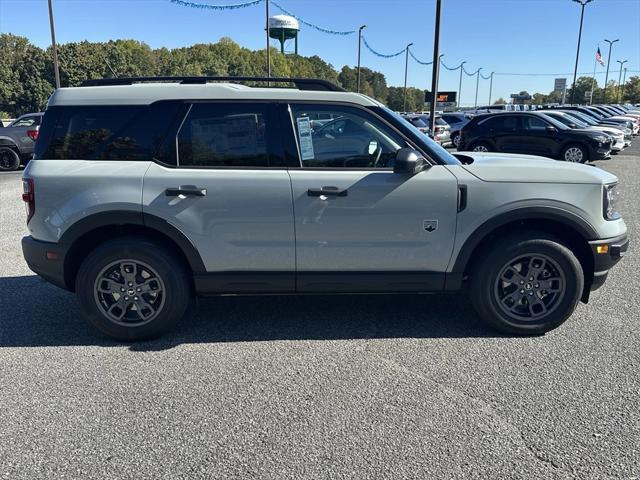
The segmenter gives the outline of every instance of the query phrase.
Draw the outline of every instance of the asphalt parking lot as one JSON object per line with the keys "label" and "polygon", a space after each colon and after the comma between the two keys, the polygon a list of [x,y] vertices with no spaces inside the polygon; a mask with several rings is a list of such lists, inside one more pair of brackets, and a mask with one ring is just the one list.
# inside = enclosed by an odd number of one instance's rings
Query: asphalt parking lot
{"label": "asphalt parking lot", "polygon": [[640,138],[629,150],[597,165],[618,175],[623,186],[621,211],[631,232],[632,248],[601,290],[562,327],[544,337],[522,338],[500,336],[483,326],[463,296],[226,297],[201,301],[199,315],[162,340],[130,345],[119,344],[98,335],[81,318],[73,295],[57,289],[32,274],[23,261],[19,240],[26,232],[18,172],[0,175],[0,479],[62,478],[388,478],[575,479],[640,478],[640,256],[636,247],[640,223]]}

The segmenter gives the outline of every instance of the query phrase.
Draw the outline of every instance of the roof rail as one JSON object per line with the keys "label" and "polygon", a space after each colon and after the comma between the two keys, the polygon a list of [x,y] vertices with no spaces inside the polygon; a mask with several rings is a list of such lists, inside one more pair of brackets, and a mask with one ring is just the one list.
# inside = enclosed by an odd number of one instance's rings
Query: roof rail
{"label": "roof rail", "polygon": [[329,91],[344,92],[345,90],[329,81],[321,79],[299,78],[271,77],[227,76],[158,76],[154,77],[137,77],[115,78],[93,79],[85,80],[80,86],[97,86],[130,85],[135,83],[154,82],[174,82],[182,84],[204,84],[215,81],[222,82],[259,82],[282,83],[289,83],[293,84],[300,90]]}

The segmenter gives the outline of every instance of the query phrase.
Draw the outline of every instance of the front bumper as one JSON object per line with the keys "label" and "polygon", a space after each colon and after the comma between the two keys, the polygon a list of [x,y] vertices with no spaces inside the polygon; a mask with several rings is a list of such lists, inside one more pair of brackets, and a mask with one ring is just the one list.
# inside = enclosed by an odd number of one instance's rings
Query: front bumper
{"label": "front bumper", "polygon": [[611,148],[611,142],[604,142],[598,146],[590,145],[589,149],[590,151],[590,160],[600,160],[610,158]]}
{"label": "front bumper", "polygon": [[65,281],[64,268],[64,262],[67,249],[59,244],[41,241],[37,240],[30,236],[22,238],[22,245],[23,255],[29,267],[32,271],[51,283],[63,289],[70,290]]}
{"label": "front bumper", "polygon": [[604,283],[607,277],[609,270],[619,262],[625,254],[628,248],[629,242],[626,234],[622,236],[606,239],[590,241],[589,244],[593,257],[594,263],[594,278],[591,286],[591,290],[595,290],[601,287]]}

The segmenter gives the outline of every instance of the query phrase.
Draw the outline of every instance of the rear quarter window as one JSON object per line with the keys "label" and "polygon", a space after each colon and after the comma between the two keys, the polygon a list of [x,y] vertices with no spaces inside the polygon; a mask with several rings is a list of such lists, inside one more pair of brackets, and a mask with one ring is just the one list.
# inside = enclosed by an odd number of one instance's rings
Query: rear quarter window
{"label": "rear quarter window", "polygon": [[100,147],[116,133],[132,120],[134,116],[145,108],[144,106],[59,106],[47,110],[40,135],[34,152],[37,159],[91,159],[95,157]]}

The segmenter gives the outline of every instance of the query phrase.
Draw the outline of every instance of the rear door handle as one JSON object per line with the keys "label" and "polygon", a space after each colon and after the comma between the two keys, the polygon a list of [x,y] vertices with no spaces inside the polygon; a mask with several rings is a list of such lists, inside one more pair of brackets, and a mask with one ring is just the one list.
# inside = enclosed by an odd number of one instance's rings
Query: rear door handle
{"label": "rear door handle", "polygon": [[190,196],[198,196],[202,197],[206,196],[207,192],[206,188],[202,188],[191,185],[183,185],[179,187],[166,188],[165,193],[166,196],[177,196],[181,195]]}
{"label": "rear door handle", "polygon": [[325,196],[338,196],[342,197],[347,196],[349,190],[345,189],[340,189],[334,186],[324,186],[320,188],[308,188],[308,196],[317,197],[324,195]]}

